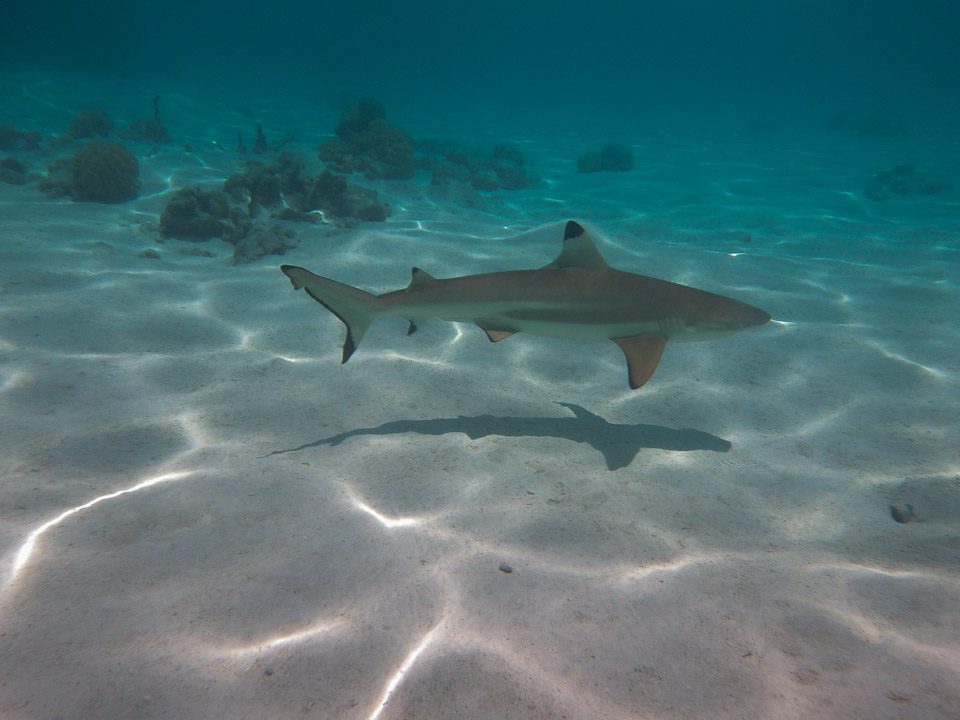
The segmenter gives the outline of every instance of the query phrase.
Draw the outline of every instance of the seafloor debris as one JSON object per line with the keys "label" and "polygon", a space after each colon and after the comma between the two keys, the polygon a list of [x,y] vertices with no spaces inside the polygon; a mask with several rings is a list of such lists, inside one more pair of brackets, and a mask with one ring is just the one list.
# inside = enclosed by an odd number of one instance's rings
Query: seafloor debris
{"label": "seafloor debris", "polygon": [[914,165],[904,164],[895,167],[891,170],[879,172],[865,191],[868,198],[879,202],[887,199],[891,193],[897,195],[906,195],[914,193],[929,195],[938,193],[950,187],[944,180],[916,172]]}
{"label": "seafloor debris", "polygon": [[233,237],[240,238],[244,233],[231,216],[229,198],[226,194],[218,191],[208,191],[196,186],[180,189],[167,204],[160,216],[160,229],[165,236],[198,241],[208,240],[212,238],[222,238],[228,241]]}
{"label": "seafloor debris", "polygon": [[333,171],[343,173],[358,172],[375,179],[405,179],[413,177],[417,169],[430,171],[431,185],[444,187],[462,185],[471,187],[475,190],[490,191],[501,189],[516,190],[528,187],[539,180],[539,176],[524,167],[524,156],[520,150],[508,144],[497,145],[489,155],[470,152],[452,140],[420,140],[415,142],[411,136],[387,121],[384,106],[375,99],[365,98],[347,108],[335,129],[336,137],[323,142],[318,149],[318,156]]}
{"label": "seafloor debris", "polygon": [[458,184],[467,184],[475,190],[492,191],[500,189],[517,190],[528,187],[539,181],[539,176],[524,167],[525,158],[520,150],[508,144],[497,145],[487,157],[472,153],[451,141],[424,140],[417,144],[421,154],[417,160],[418,167],[431,171],[431,186],[448,186]]}
{"label": "seafloor debris", "polygon": [[152,101],[153,111],[153,117],[135,119],[120,133],[122,137],[133,140],[151,142],[159,144],[171,142],[171,138],[167,130],[160,121],[159,112],[159,96],[154,96]]}
{"label": "seafloor debris", "polygon": [[95,136],[106,137],[113,130],[113,123],[104,109],[86,109],[75,113],[69,122],[66,133],[71,138],[78,139],[91,138]]}
{"label": "seafloor debris", "polygon": [[577,166],[579,171],[585,173],[604,171],[628,171],[633,170],[635,165],[632,150],[624,145],[611,143],[606,145],[599,151],[588,152],[577,159]]}
{"label": "seafloor debris", "polygon": [[880,107],[866,114],[853,113],[848,110],[839,110],[831,115],[825,123],[828,130],[840,132],[854,132],[863,137],[885,138],[906,136],[912,131],[912,125],[903,112],[896,107]]}
{"label": "seafloor debris", "polygon": [[0,150],[34,150],[39,146],[41,138],[40,132],[33,130],[20,130],[6,123],[0,123]]}
{"label": "seafloor debris", "polygon": [[889,508],[891,515],[897,523],[905,524],[915,521],[917,517],[914,507],[910,504],[905,504],[902,508],[894,505],[890,505]]}
{"label": "seafloor debris", "polygon": [[291,229],[277,224],[267,228],[256,230],[246,235],[236,243],[233,256],[233,264],[239,264],[251,262],[265,255],[283,255],[287,249],[295,248],[298,243],[297,234]]}
{"label": "seafloor debris", "polygon": [[21,185],[26,184],[29,180],[27,173],[28,167],[25,163],[15,158],[9,157],[0,158],[0,182],[16,185]]}
{"label": "seafloor debris", "polygon": [[292,153],[283,152],[275,161],[268,163],[249,161],[244,170],[231,175],[224,184],[224,189],[236,203],[245,203],[251,218],[266,214],[296,220],[316,220],[309,214],[319,210],[343,220],[384,221],[389,214],[389,205],[379,202],[376,190],[347,182],[342,176],[326,171],[316,176],[305,173],[303,160]]}

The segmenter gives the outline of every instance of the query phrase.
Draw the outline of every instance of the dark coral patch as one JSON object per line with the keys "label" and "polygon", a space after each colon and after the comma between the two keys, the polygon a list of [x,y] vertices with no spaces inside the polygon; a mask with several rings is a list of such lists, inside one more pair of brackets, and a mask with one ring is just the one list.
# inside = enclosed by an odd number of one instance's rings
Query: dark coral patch
{"label": "dark coral patch", "polygon": [[124,147],[118,143],[102,140],[93,140],[84,145],[73,157],[70,164],[70,176],[69,193],[74,200],[102,202],[107,203],[123,202],[133,199],[137,196],[139,166],[135,157]]}
{"label": "dark coral patch", "polygon": [[908,195],[914,193],[926,195],[933,195],[949,188],[950,184],[939,178],[917,172],[913,165],[899,165],[888,171],[879,172],[865,191],[866,196],[875,201],[882,201],[887,199],[891,193],[895,195]]}
{"label": "dark coral patch", "polygon": [[223,237],[232,234],[228,199],[223,193],[203,190],[193,186],[179,190],[162,211],[160,218],[160,230],[166,236],[192,240],[206,240],[216,237]]}
{"label": "dark coral patch", "polygon": [[113,124],[105,111],[101,109],[89,109],[77,112],[70,120],[66,134],[70,137],[77,139],[88,138],[96,136],[104,137],[110,134],[113,128]]}
{"label": "dark coral patch", "polygon": [[579,171],[585,173],[605,171],[628,171],[633,170],[635,165],[632,150],[624,145],[611,143],[606,145],[599,151],[588,152],[578,158],[577,165]]}
{"label": "dark coral patch", "polygon": [[386,111],[378,100],[367,98],[359,101],[345,110],[335,130],[337,137],[323,142],[318,149],[318,156],[335,171],[344,173],[359,172],[372,179],[404,179],[412,177],[415,171],[414,142],[408,134],[390,123],[386,118]]}
{"label": "dark coral patch", "polygon": [[41,137],[40,132],[33,130],[20,130],[6,123],[0,123],[0,150],[35,150],[39,145]]}

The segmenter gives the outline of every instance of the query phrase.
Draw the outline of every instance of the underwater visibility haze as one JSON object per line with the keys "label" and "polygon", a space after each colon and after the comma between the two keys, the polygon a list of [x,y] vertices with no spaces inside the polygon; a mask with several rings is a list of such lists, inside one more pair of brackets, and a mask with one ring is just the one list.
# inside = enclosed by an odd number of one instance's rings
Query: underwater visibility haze
{"label": "underwater visibility haze", "polygon": [[519,2],[447,3],[57,2],[7,3],[0,18],[0,715],[6,720],[114,718],[560,719],[891,718],[960,718],[960,361],[960,54],[958,5],[942,1]]}

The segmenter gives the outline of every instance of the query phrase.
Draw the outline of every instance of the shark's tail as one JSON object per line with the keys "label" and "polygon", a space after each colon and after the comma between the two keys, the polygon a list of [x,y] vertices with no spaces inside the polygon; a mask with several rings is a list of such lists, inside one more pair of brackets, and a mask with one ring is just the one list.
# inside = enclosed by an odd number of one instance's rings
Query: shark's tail
{"label": "shark's tail", "polygon": [[309,295],[341,320],[346,325],[346,334],[343,348],[342,363],[346,363],[356,349],[369,325],[377,315],[377,296],[354,287],[316,275],[298,266],[282,265],[281,269],[291,281],[295,289],[304,288]]}

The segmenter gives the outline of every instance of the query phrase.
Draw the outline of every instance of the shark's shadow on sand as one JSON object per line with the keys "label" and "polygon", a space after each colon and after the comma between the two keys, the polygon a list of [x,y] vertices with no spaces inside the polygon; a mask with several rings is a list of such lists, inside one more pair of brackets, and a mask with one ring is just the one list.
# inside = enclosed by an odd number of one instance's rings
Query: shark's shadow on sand
{"label": "shark's shadow on sand", "polygon": [[589,444],[603,455],[609,470],[617,470],[629,465],[641,449],[650,448],[678,451],[704,450],[727,452],[732,447],[730,442],[708,433],[692,429],[676,430],[662,426],[645,424],[613,424],[575,404],[558,402],[562,406],[572,411],[575,417],[563,418],[531,417],[497,417],[490,415],[422,420],[402,420],[385,423],[377,427],[352,430],[294,448],[272,451],[266,457],[324,445],[335,446],[353,437],[365,435],[388,435],[406,433],[437,435],[452,433],[462,433],[473,439],[496,435],[510,437],[551,437]]}

